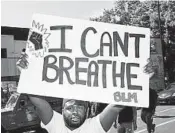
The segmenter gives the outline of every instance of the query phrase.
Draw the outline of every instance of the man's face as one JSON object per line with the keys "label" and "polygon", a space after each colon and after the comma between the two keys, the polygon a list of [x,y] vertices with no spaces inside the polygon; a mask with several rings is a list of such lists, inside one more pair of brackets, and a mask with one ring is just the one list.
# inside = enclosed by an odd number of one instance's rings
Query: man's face
{"label": "man's face", "polygon": [[66,125],[70,128],[74,129],[80,127],[84,122],[86,118],[86,112],[87,108],[85,104],[85,102],[81,101],[73,100],[71,100],[69,101],[64,104],[63,111],[63,115]]}

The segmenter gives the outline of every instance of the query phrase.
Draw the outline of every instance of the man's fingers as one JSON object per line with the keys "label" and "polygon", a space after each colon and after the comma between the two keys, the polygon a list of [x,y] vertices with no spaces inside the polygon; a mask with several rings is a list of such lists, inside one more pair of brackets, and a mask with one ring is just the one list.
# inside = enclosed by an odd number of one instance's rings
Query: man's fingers
{"label": "man's fingers", "polygon": [[16,64],[18,69],[21,71],[23,69],[27,69],[28,67],[29,62],[27,61],[28,55],[22,51],[22,53],[19,59]]}
{"label": "man's fingers", "polygon": [[27,67],[25,62],[21,61],[20,60],[17,64],[17,66],[23,69],[25,69]]}
{"label": "man's fingers", "polygon": [[145,73],[149,74],[154,72],[154,70],[152,69],[145,69],[144,72]]}
{"label": "man's fingers", "polygon": [[17,65],[17,67],[21,73],[22,69],[21,67]]}
{"label": "man's fingers", "polygon": [[153,65],[153,64],[150,58],[146,60],[149,62],[144,66],[144,73],[145,73],[149,74],[154,72]]}

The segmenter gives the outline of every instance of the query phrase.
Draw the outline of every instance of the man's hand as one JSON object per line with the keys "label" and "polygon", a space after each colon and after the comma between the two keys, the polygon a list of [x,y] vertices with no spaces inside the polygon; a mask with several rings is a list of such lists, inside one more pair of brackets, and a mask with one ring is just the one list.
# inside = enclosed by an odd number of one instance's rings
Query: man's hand
{"label": "man's hand", "polygon": [[150,73],[154,72],[153,71],[153,63],[151,59],[150,58],[146,61],[148,62],[144,67],[144,72],[149,74]]}
{"label": "man's hand", "polygon": [[16,64],[18,69],[21,71],[23,69],[27,69],[28,67],[29,62],[27,61],[28,55],[24,52],[22,52],[21,56],[17,62]]}
{"label": "man's hand", "polygon": [[150,58],[146,61],[148,62],[144,67],[144,72],[148,74],[149,74],[149,78],[151,79],[155,74],[155,68],[153,67],[153,63],[151,59]]}

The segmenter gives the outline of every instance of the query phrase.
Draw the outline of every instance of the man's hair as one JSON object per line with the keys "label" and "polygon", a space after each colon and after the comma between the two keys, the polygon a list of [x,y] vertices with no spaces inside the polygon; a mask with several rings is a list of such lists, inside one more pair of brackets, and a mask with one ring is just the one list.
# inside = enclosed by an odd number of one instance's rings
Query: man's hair
{"label": "man's hair", "polygon": [[80,102],[83,102],[86,109],[88,108],[89,103],[86,101],[77,100],[73,99],[63,99],[62,107],[64,108],[65,104],[70,101],[72,100]]}

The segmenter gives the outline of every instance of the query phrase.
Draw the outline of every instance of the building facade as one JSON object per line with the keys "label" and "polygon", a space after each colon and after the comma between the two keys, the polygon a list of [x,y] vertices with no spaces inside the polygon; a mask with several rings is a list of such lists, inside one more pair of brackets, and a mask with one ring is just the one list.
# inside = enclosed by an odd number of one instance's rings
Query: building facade
{"label": "building facade", "polygon": [[1,27],[1,87],[3,87],[8,88],[12,86],[16,86],[17,82],[18,82],[20,73],[16,66],[16,63],[20,56],[22,49],[25,48],[26,41],[28,36],[28,31],[30,30],[25,28],[7,27]]}

